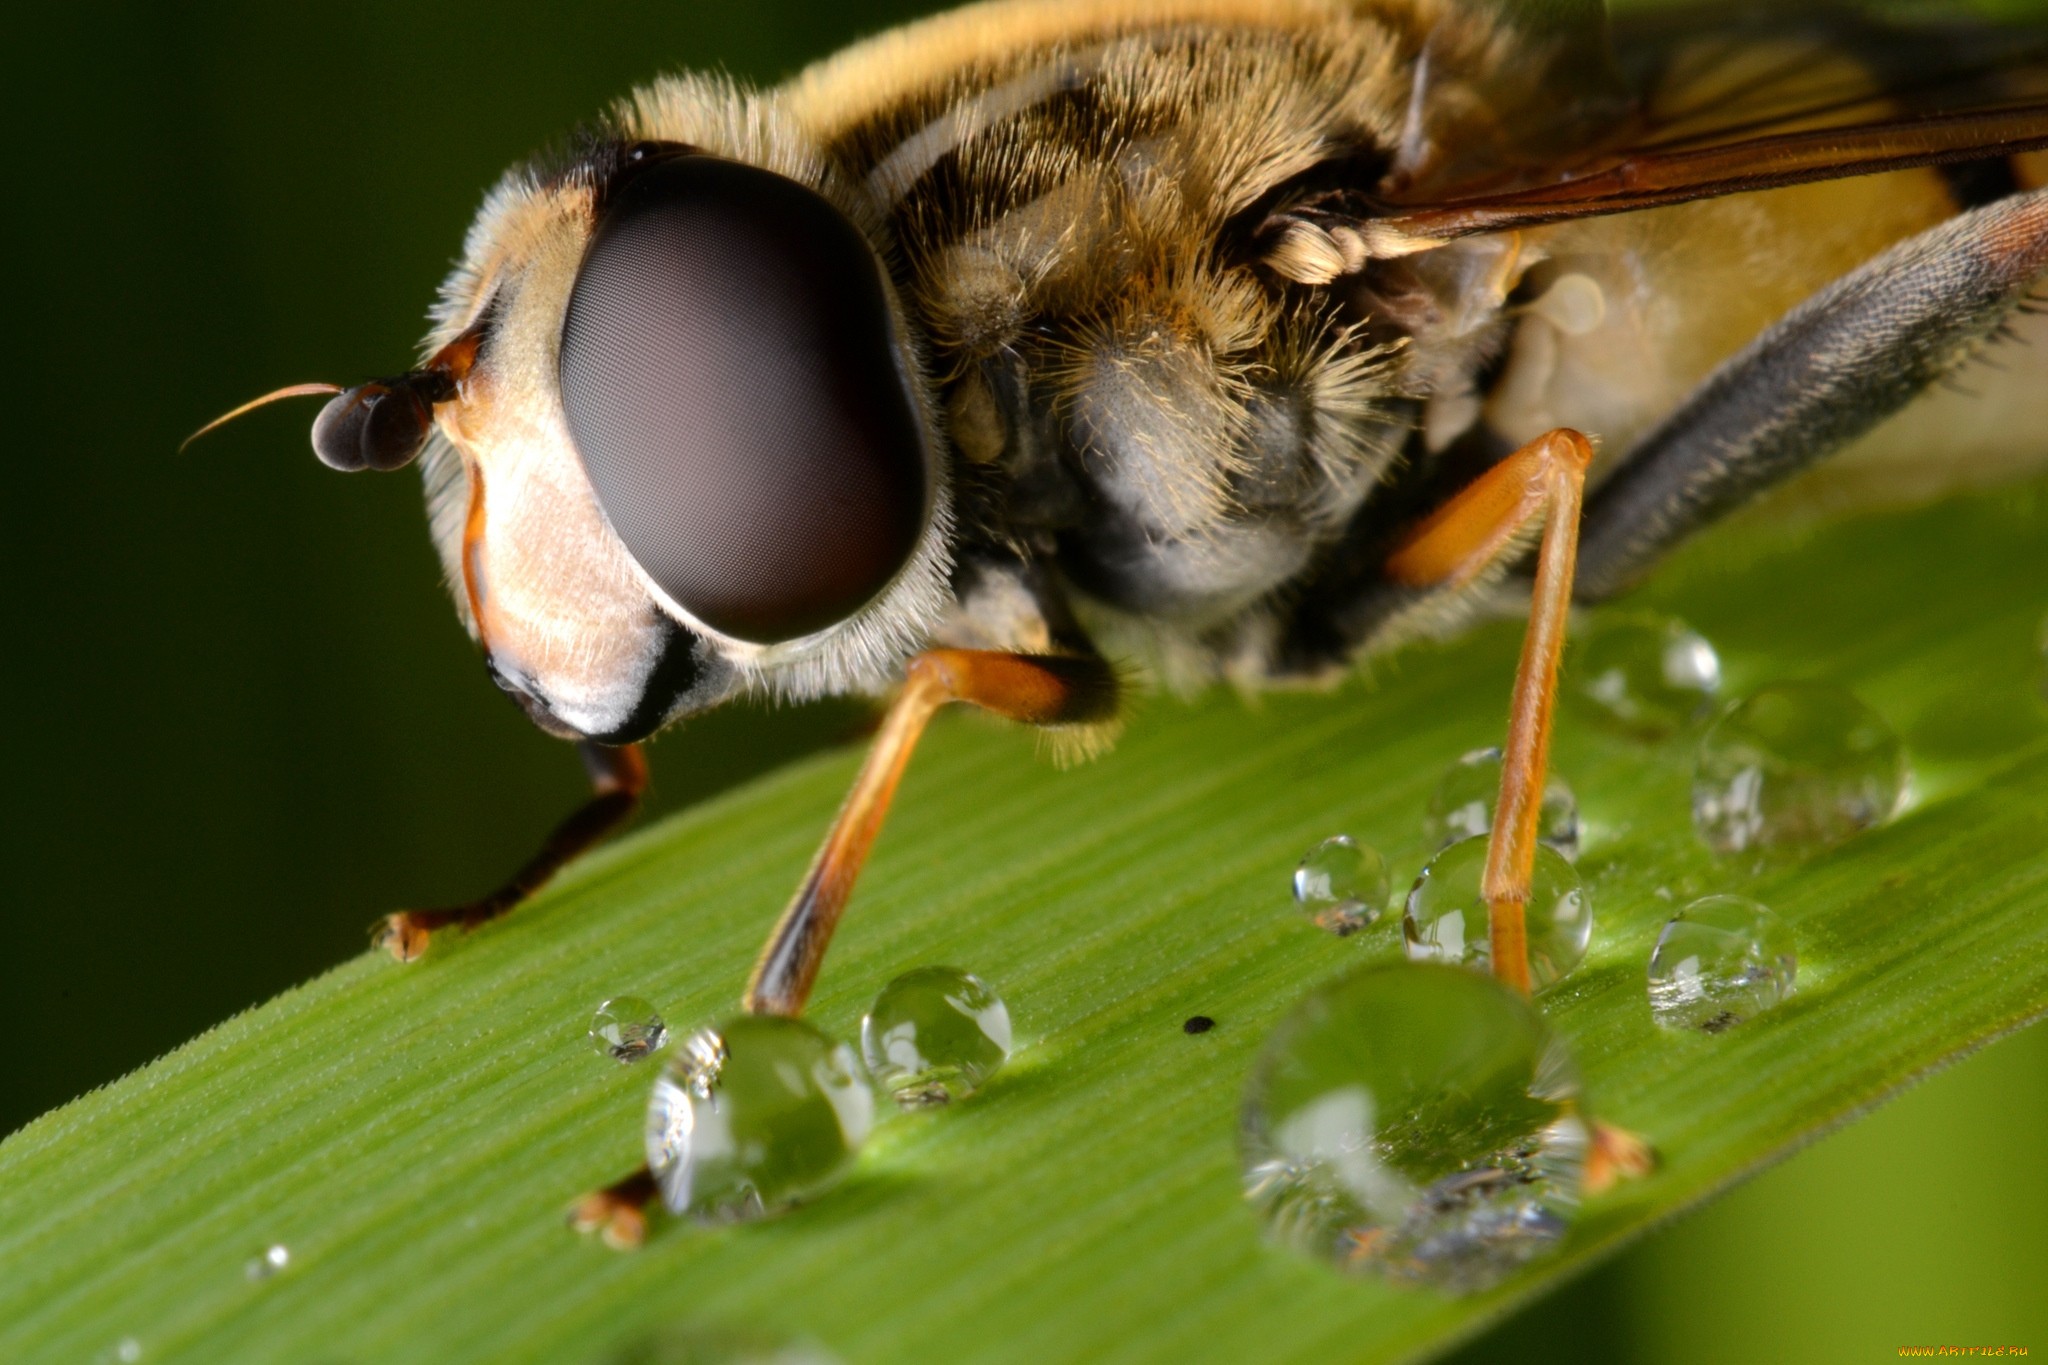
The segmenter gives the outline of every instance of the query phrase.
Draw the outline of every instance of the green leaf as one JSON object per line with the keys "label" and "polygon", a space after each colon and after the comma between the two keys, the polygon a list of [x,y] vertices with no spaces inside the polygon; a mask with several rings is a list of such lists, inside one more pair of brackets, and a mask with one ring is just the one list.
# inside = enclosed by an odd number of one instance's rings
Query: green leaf
{"label": "green leaf", "polygon": [[[674,1325],[809,1337],[846,1360],[1394,1360],[1439,1349],[1623,1241],[2048,1006],[2048,716],[2039,705],[2040,498],[1982,499],[1800,535],[1729,527],[1689,551],[1637,601],[1680,613],[1718,643],[1735,692],[1787,675],[1848,684],[1903,731],[1916,764],[1916,804],[1889,826],[1799,864],[1757,870],[1712,859],[1690,835],[1687,744],[1639,745],[1565,712],[1556,757],[1582,799],[1598,926],[1592,955],[1544,1004],[1575,1047],[1597,1112],[1653,1139],[1665,1159],[1656,1175],[1590,1203],[1563,1254],[1488,1297],[1460,1301],[1351,1280],[1264,1245],[1238,1194],[1233,1136],[1241,1078],[1265,1031],[1306,989],[1355,963],[1399,952],[1387,924],[1343,941],[1311,928],[1286,899],[1288,872],[1307,844],[1341,829],[1380,846],[1404,878],[1422,861],[1418,821],[1428,789],[1457,753],[1498,739],[1518,630],[1503,622],[1452,646],[1412,651],[1338,694],[1147,701],[1114,755],[1068,773],[1032,761],[1030,736],[960,715],[939,725],[918,760],[824,975],[813,1018],[843,1037],[887,978],[921,962],[967,965],[1011,1003],[1021,1049],[987,1094],[953,1110],[897,1118],[880,1130],[849,1184],[779,1222],[710,1230],[661,1221],[640,1253],[616,1254],[563,1226],[571,1198],[632,1168],[651,1067],[623,1068],[596,1055],[582,1035],[599,1000],[629,991],[656,1000],[679,1027],[725,1012],[856,765],[856,752],[831,752],[660,824],[585,860],[521,914],[403,969],[367,954],[28,1127],[0,1145],[0,1359],[114,1360],[125,1337],[153,1361],[577,1361]],[[1717,1037],[1664,1035],[1648,1020],[1642,968],[1658,926],[1685,897],[1721,889],[1759,896],[1791,921],[1802,953],[1799,993],[1779,1010]],[[289,1269],[254,1282],[243,1265],[271,1242],[290,1247]],[[80,1009],[25,1046],[63,1047],[63,1029],[92,1027],[82,982]],[[1220,1021],[1201,1037],[1180,1028],[1196,1012]]]}

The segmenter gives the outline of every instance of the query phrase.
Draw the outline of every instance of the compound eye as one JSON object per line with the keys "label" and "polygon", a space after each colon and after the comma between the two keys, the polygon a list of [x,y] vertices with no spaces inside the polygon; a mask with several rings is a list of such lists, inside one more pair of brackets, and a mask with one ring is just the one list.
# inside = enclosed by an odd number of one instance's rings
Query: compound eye
{"label": "compound eye", "polygon": [[562,334],[558,375],[570,432],[607,520],[645,572],[678,605],[714,629],[754,643],[787,640],[847,619],[878,594],[909,559],[922,532],[928,495],[925,441],[893,327],[879,260],[855,226],[814,191],[771,172],[706,156],[685,155],[639,170],[615,190],[579,270]]}

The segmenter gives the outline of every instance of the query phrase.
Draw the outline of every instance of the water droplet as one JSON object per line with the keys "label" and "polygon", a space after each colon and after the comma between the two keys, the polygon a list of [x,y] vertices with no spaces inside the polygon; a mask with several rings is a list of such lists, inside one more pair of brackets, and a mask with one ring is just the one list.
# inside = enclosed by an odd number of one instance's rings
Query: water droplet
{"label": "water droplet", "polygon": [[143,1349],[141,1344],[135,1337],[124,1337],[114,1347],[114,1358],[124,1365],[132,1365],[143,1358]]}
{"label": "water droplet", "polygon": [[588,1031],[592,1044],[597,1051],[622,1063],[636,1062],[661,1049],[668,1042],[668,1029],[665,1022],[652,1004],[637,996],[619,996],[605,1000],[594,1014]]}
{"label": "water droplet", "polygon": [[966,1098],[980,1090],[1007,1059],[1013,1035],[1006,1004],[976,976],[950,967],[923,967],[902,974],[885,986],[861,1024],[862,1055],[877,1085],[903,1108],[931,1107]]}
{"label": "water droplet", "polygon": [[[1402,924],[1409,959],[1463,965],[1483,972],[1491,970],[1489,909],[1480,891],[1489,841],[1483,836],[1463,840],[1440,853],[1425,867],[1408,895]],[[1590,893],[1571,864],[1549,847],[1539,845],[1533,872],[1531,894],[1524,911],[1531,986],[1539,991],[1555,983],[1582,961],[1593,929]]]}
{"label": "water droplet", "polygon": [[1702,716],[1718,691],[1722,672],[1712,644],[1677,619],[1645,613],[1598,619],[1577,643],[1566,676],[1572,691],[1589,712],[1616,728],[1648,738],[1660,738],[1681,730]]}
{"label": "water droplet", "polygon": [[668,1060],[650,1098],[645,1135],[646,1158],[669,1210],[711,1221],[735,1221],[775,1214],[828,1188],[848,1171],[873,1122],[873,1098],[853,1050],[798,1019],[744,1014],[690,1036]]}
{"label": "water droplet", "polygon": [[1440,965],[1362,967],[1313,992],[1282,1021],[1264,1046],[1248,1084],[1239,1134],[1245,1191],[1275,1239],[1352,1271],[1374,1271],[1396,1281],[1462,1293],[1483,1290],[1556,1245],[1576,1210],[1589,1135],[1577,1112],[1578,1080],[1568,1053],[1529,1003],[1492,979]]}
{"label": "water droplet", "polygon": [[[1424,837],[1438,850],[1461,840],[1490,832],[1502,776],[1502,753],[1498,746],[1467,752],[1445,773],[1429,803],[1424,820]],[[1569,785],[1553,771],[1547,778],[1539,824],[1539,838],[1567,859],[1576,859],[1581,844],[1577,801]]]}
{"label": "water droplet", "polygon": [[1769,685],[1729,707],[1700,743],[1693,790],[1693,819],[1702,839],[1717,852],[1730,853],[1752,848],[1812,846],[1835,843],[1883,821],[1896,809],[1909,774],[1903,747],[1884,719],[1844,689],[1820,683],[1792,682]]}
{"label": "water droplet", "polygon": [[1778,1004],[1792,993],[1796,969],[1794,941],[1789,927],[1763,904],[1738,896],[1714,895],[1692,902],[1664,926],[1648,964],[1648,996],[1656,1022],[1669,1028],[1697,1028],[1716,1034]]}
{"label": "water droplet", "polygon": [[1315,924],[1342,937],[1354,933],[1377,921],[1388,901],[1391,886],[1385,860],[1377,850],[1344,834],[1323,840],[1305,854],[1292,877],[1294,899],[1310,913]]}
{"label": "water droplet", "polygon": [[245,1264],[245,1275],[249,1280],[258,1281],[269,1279],[288,1268],[290,1261],[290,1251],[284,1244],[276,1243],[265,1248]]}

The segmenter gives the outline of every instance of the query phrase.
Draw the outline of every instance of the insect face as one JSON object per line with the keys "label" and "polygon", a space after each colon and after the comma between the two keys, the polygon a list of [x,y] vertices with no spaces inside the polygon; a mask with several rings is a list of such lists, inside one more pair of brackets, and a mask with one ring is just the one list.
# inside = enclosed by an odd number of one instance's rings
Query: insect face
{"label": "insect face", "polygon": [[[475,362],[434,413],[439,432],[424,453],[434,531],[466,619],[486,650],[493,678],[550,734],[623,744],[747,689],[798,697],[878,685],[944,603],[946,503],[924,385],[874,244],[843,207],[793,174],[675,143],[620,143],[589,152],[564,174],[512,176],[493,197],[445,294],[443,334],[475,338]],[[373,409],[347,408],[359,444],[386,407],[404,415],[402,387]]]}

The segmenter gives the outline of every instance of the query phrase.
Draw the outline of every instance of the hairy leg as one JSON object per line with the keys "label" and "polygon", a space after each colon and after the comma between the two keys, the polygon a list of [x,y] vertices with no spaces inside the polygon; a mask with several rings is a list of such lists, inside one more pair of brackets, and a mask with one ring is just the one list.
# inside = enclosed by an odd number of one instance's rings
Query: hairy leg
{"label": "hairy leg", "polygon": [[2011,196],[1963,214],[1892,248],[1817,293],[1721,366],[1633,449],[1587,503],[1577,595],[1597,601],[1627,588],[1685,537],[1847,445],[1965,363],[2027,298],[2048,270],[2048,189]]}

